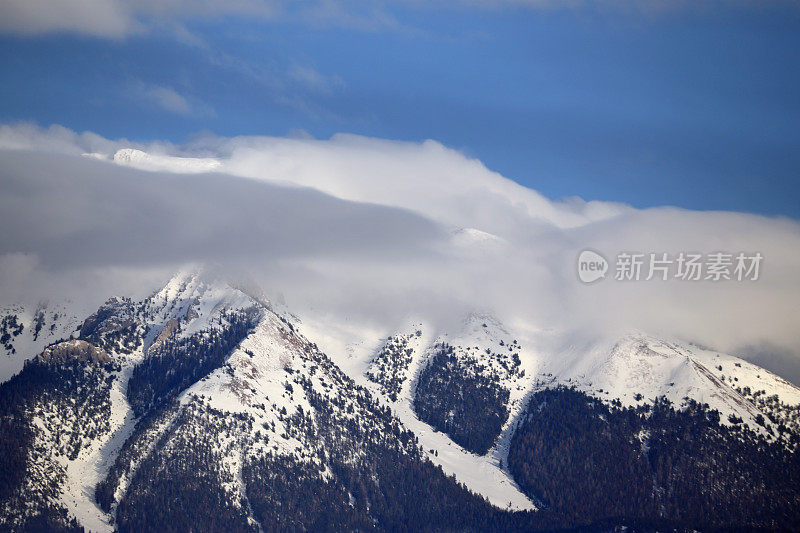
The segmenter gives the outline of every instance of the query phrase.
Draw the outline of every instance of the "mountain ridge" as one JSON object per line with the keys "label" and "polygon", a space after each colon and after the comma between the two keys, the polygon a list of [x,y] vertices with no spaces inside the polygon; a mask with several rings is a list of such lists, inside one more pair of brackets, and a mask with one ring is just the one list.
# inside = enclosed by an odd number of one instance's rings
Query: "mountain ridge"
{"label": "mountain ridge", "polygon": [[[151,491],[170,490],[180,498],[204,499],[217,515],[198,514],[194,519],[245,530],[279,527],[308,527],[331,515],[358,530],[375,520],[383,528],[409,520],[409,508],[374,501],[382,478],[413,500],[434,486],[445,495],[427,517],[442,526],[519,522],[527,527],[561,524],[538,496],[509,464],[509,456],[520,458],[518,431],[530,416],[531,402],[543,392],[564,387],[602,402],[609,409],[644,409],[665,400],[679,408],[717,412],[721,431],[745,431],[744,435],[793,450],[797,446],[800,391],[790,383],[738,358],[637,333],[617,341],[604,356],[602,348],[568,361],[545,361],[490,314],[467,315],[460,329],[442,333],[418,321],[384,341],[356,375],[349,375],[300,332],[305,327],[274,311],[263,295],[254,297],[206,272],[188,271],[177,274],[163,288],[140,302],[114,297],[81,324],[73,339],[55,343],[25,363],[22,372],[0,386],[6,422],[30,437],[14,450],[25,455],[26,470],[7,483],[1,518],[6,527],[25,530],[42,521],[51,527],[130,530],[144,527],[143,516],[155,504]],[[297,515],[292,518],[279,511],[278,493],[265,493],[263,487],[278,483],[291,496],[298,481],[325,491],[331,500],[316,504],[295,500]],[[431,485],[418,487],[383,463],[389,456],[404,463]],[[469,502],[467,522],[447,522],[448,508],[456,502]],[[166,508],[159,519],[188,525],[187,518]],[[269,471],[303,472],[299,479],[270,477]],[[193,469],[203,473],[196,483],[185,484]],[[65,384],[52,390],[50,381]],[[24,383],[39,383],[23,390]]]}

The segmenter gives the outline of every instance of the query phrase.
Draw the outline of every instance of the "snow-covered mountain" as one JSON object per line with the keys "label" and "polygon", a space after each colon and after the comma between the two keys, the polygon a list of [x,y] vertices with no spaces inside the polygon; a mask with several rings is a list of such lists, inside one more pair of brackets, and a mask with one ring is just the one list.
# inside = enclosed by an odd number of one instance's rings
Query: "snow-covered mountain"
{"label": "snow-covered mountain", "polygon": [[80,324],[78,318],[70,308],[69,302],[59,303],[42,302],[34,307],[17,304],[0,306],[0,380],[5,381],[21,370],[24,361],[38,354],[47,346],[61,339],[69,338]]}
{"label": "snow-covered mountain", "polygon": [[[113,162],[119,164],[150,171],[167,170],[172,172],[183,173],[212,172],[220,167],[220,162],[212,158],[202,158],[174,157],[150,154],[136,149],[127,148],[117,150],[112,157]],[[98,154],[87,154],[87,156],[105,159],[105,156]]]}
{"label": "snow-covered mountain", "polygon": [[[17,309],[17,322],[6,320],[17,352],[5,355],[18,372],[0,385],[3,471],[0,481],[0,523],[4,529],[176,530],[395,529],[527,529],[625,522],[796,527],[797,448],[800,437],[800,388],[737,357],[639,333],[551,353],[541,350],[529,332],[517,332],[486,313],[471,313],[445,330],[415,319],[383,338],[363,339],[360,349],[328,354],[320,346],[332,346],[322,325],[274,307],[258,290],[240,288],[201,270],[177,274],[163,288],[141,301],[113,297],[85,320],[43,307],[31,315]],[[608,502],[588,488],[573,494],[562,484],[574,479],[620,490],[619,500]],[[726,514],[731,500],[746,492],[749,508],[736,514]],[[702,502],[706,522],[699,522],[693,507],[711,485],[718,491]],[[686,472],[703,472],[703,480],[692,489],[679,481]],[[663,446],[675,433],[681,446]],[[621,462],[606,462],[608,451]]]}
{"label": "snow-covered mountain", "polygon": [[[707,405],[720,413],[722,424],[731,424],[733,419],[741,419],[753,429],[770,436],[769,426],[755,421],[774,416],[769,398],[777,398],[780,403],[793,406],[800,405],[800,388],[766,370],[739,358],[672,339],[660,339],[640,333],[634,333],[614,341],[613,345],[601,343],[589,350],[571,350],[560,358],[550,359],[540,372],[550,381],[565,383],[606,401],[618,400],[625,406],[641,405],[662,397],[678,405],[688,398]],[[799,419],[792,419],[795,426]]]}

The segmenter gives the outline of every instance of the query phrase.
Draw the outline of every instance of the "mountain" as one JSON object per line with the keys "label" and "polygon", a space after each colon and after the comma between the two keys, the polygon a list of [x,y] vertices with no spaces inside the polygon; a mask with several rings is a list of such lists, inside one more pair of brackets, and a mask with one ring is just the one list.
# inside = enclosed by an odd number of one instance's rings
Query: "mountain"
{"label": "mountain", "polygon": [[41,302],[34,307],[18,304],[4,306],[0,304],[0,380],[4,381],[21,370],[22,364],[26,358],[39,353],[47,346],[58,340],[68,338],[76,329],[79,324],[77,316],[70,311],[69,302],[58,303]]}
{"label": "mountain", "polygon": [[[111,159],[114,163],[150,171],[167,170],[172,172],[183,173],[211,172],[218,169],[220,165],[219,161],[211,158],[196,158],[161,156],[144,152],[136,149],[128,148],[117,150]],[[100,159],[106,159],[102,154],[84,154],[88,157],[94,157]]]}
{"label": "mountain", "polygon": [[474,312],[443,329],[416,319],[383,338],[365,339],[360,351],[332,350],[324,325],[292,314],[249,285],[233,284],[202,270],[180,273],[146,299],[112,298],[80,322],[67,309],[7,312],[4,323],[10,374],[0,386],[0,528],[7,530],[177,531],[200,530],[523,530],[582,527],[798,528],[800,465],[800,388],[741,359],[682,342],[635,333],[545,354],[528,332],[516,331],[489,314]]}

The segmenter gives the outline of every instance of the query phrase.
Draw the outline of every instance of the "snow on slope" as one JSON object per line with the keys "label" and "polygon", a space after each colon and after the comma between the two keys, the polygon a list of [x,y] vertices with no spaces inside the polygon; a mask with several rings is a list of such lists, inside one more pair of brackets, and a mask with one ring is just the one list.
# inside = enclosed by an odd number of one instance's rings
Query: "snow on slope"
{"label": "snow on slope", "polygon": [[484,248],[497,247],[508,244],[506,240],[496,235],[473,228],[460,228],[452,232],[452,240],[455,245],[459,247],[471,250]]}
{"label": "snow on slope", "polygon": [[[389,337],[378,337],[374,331],[327,322],[322,324],[305,321],[301,327],[309,338],[325,346],[329,354],[356,382],[369,388],[390,407],[407,428],[417,435],[430,460],[497,506],[515,509],[534,509],[534,505],[518,488],[505,468],[509,444],[518,419],[527,406],[527,397],[540,387],[562,384],[576,387],[607,402],[618,399],[625,405],[634,405],[665,396],[679,407],[686,396],[720,411],[722,423],[729,423],[728,415],[738,416],[752,428],[766,434],[756,420],[760,414],[767,415],[735,389],[749,387],[753,392],[764,390],[764,396],[778,395],[785,404],[800,405],[800,389],[775,375],[733,356],[707,350],[673,340],[669,341],[638,334],[592,345],[550,352],[527,348],[530,333],[518,337],[492,317],[475,313],[450,332],[413,320]],[[459,347],[466,354],[478,357],[502,376],[500,384],[509,390],[509,417],[493,448],[484,456],[475,455],[455,443],[445,434],[420,421],[413,407],[416,380],[434,352],[433,347],[443,342]],[[384,362],[383,369],[400,382],[400,390],[395,400],[375,376],[378,372],[377,362],[388,345],[399,354],[411,353],[397,365]],[[521,372],[514,375],[504,373],[498,359],[485,354],[487,348],[492,352],[509,348],[520,353]]]}
{"label": "snow on slope", "polygon": [[4,382],[21,370],[25,361],[37,355],[48,345],[59,340],[69,338],[80,323],[77,317],[69,307],[69,302],[43,302],[34,307],[17,304],[0,307],[0,382]]}
{"label": "snow on slope", "polygon": [[[518,336],[490,316],[475,313],[452,331],[440,330],[431,325],[413,321],[393,334],[376,341],[375,332],[362,331],[364,338],[359,339],[356,329],[349,327],[344,344],[341,336],[317,335],[325,326],[306,322],[302,327],[312,339],[330,346],[334,359],[347,361],[344,367],[356,381],[372,390],[389,405],[401,421],[419,437],[420,443],[432,461],[496,505],[520,509],[532,509],[534,505],[519,491],[505,468],[509,445],[517,422],[527,405],[527,397],[540,388],[560,385],[573,386],[606,402],[618,400],[625,406],[641,405],[664,396],[679,408],[687,397],[719,411],[722,424],[732,424],[739,418],[752,429],[771,438],[769,415],[781,412],[769,409],[770,405],[800,406],[800,389],[787,381],[757,366],[736,357],[675,340],[660,339],[640,333],[611,337],[601,342],[571,346],[566,349],[552,349],[545,341],[535,344],[537,334],[552,336],[553,332],[526,331]],[[419,420],[413,405],[417,377],[434,353],[434,347],[443,342],[459,347],[466,355],[481,356],[481,361],[505,376],[498,382],[509,390],[508,419],[494,446],[485,456],[478,456],[457,445],[450,437]],[[521,375],[508,375],[487,352],[510,347],[520,347]],[[400,357],[390,361],[387,353]],[[328,333],[338,331],[334,324]],[[395,399],[392,394],[400,382]]]}
{"label": "snow on slope", "polygon": [[[300,409],[311,413],[311,407],[301,387],[286,388],[286,384],[290,382],[294,371],[305,375],[312,364],[301,356],[300,347],[292,337],[286,334],[288,326],[272,313],[266,313],[254,330],[229,357],[226,364],[189,388],[181,396],[181,401],[187,403],[194,395],[206,398],[211,407],[234,413],[247,413],[253,415],[258,427],[270,426],[275,428],[271,432],[279,435],[285,433],[282,418],[279,413],[290,416]],[[274,452],[291,455],[304,444],[292,438],[287,439],[275,438],[270,442]],[[324,387],[319,386],[318,392],[326,391]]]}
{"label": "snow on slope", "polygon": [[87,529],[93,531],[113,531],[113,519],[101,510],[95,500],[95,488],[106,476],[122,446],[133,431],[137,422],[126,395],[127,383],[136,364],[140,362],[160,333],[170,327],[169,333],[181,338],[187,337],[199,331],[219,327],[217,320],[223,311],[245,308],[256,303],[249,296],[226,285],[204,277],[200,270],[187,270],[176,275],[159,291],[154,294],[143,303],[140,319],[148,332],[141,347],[130,354],[114,354],[114,360],[121,365],[121,370],[111,387],[111,401],[110,432],[94,439],[89,447],[83,448],[75,461],[60,457],[59,461],[66,470],[66,479],[60,500],[69,511]]}
{"label": "snow on slope", "polygon": [[113,521],[98,506],[95,500],[95,487],[105,476],[125,441],[133,431],[136,420],[126,398],[125,388],[136,361],[141,359],[141,351],[126,359],[119,378],[113,383],[111,390],[111,402],[110,433],[96,438],[88,448],[84,448],[75,460],[68,460],[62,457],[60,462],[66,471],[66,480],[60,500],[68,510],[86,530],[97,532],[113,531]]}
{"label": "snow on slope", "polygon": [[[319,334],[333,352],[329,354],[353,380],[373,391],[418,438],[429,459],[498,507],[516,509],[535,509],[534,505],[518,488],[505,467],[511,435],[531,393],[541,387],[570,384],[605,401],[620,400],[623,405],[636,405],[664,395],[678,406],[687,396],[720,411],[723,424],[734,416],[767,435],[757,420],[771,411],[757,407],[756,391],[764,391],[761,398],[777,395],[784,404],[800,405],[800,389],[782,379],[738,358],[672,340],[659,339],[639,333],[597,343],[550,352],[530,349],[529,337],[519,336],[488,314],[472,314],[458,326],[444,329],[413,320],[387,340],[355,325],[345,329],[350,339],[362,338],[349,346],[335,340],[341,338],[333,324],[304,323],[301,327],[312,341]],[[294,380],[310,376],[315,392],[331,398],[340,394],[332,374],[310,369],[319,365],[308,356],[306,341],[295,335],[294,327],[251,296],[209,276],[189,270],[178,275],[139,306],[145,341],[133,354],[111,354],[123,367],[111,389],[111,431],[81,450],[77,460],[58,459],[68,475],[60,500],[85,527],[98,531],[111,530],[112,520],[94,502],[94,486],[103,479],[136,422],[124,392],[133,367],[164,334],[185,337],[220,324],[217,319],[223,311],[258,305],[266,310],[261,322],[230,356],[225,365],[185,390],[179,398],[184,405],[199,397],[217,410],[252,415],[256,427],[270,429],[269,451],[299,460],[315,461],[315,454],[306,452],[312,444],[287,435],[283,420],[299,410],[314,412],[304,390]],[[494,446],[484,456],[474,455],[419,419],[413,405],[418,377],[443,342],[455,347],[457,356],[478,360],[499,377],[498,383],[509,391],[509,415]],[[399,365],[389,364],[383,369],[398,378],[399,390],[395,398],[366,374],[376,370],[377,355],[390,344],[407,356]],[[242,455],[238,452],[224,456],[234,479],[241,479]],[[508,366],[518,352],[520,366],[512,372]],[[241,487],[231,486],[231,490],[241,492]]]}
{"label": "snow on slope", "polygon": [[800,405],[800,389],[787,381],[757,366],[733,356],[702,348],[675,340],[660,339],[640,333],[634,333],[613,341],[607,340],[588,347],[572,347],[545,361],[540,370],[540,385],[549,386],[560,384],[573,385],[587,393],[606,401],[617,399],[625,406],[641,404],[663,396],[679,407],[685,398],[690,398],[720,412],[722,423],[729,424],[729,417],[739,417],[753,429],[765,433],[764,429],[757,421],[759,415],[767,416],[768,412],[759,409],[751,402],[753,392],[762,391],[765,397],[776,395],[785,405]]}
{"label": "snow on slope", "polygon": [[[116,151],[113,156],[113,161],[118,164],[133,167],[141,170],[156,171],[167,171],[177,173],[194,173],[211,172],[217,170],[221,165],[218,160],[211,158],[193,158],[151,154],[137,149],[126,148]],[[87,156],[97,158],[97,154],[87,154]]]}
{"label": "snow on slope", "polygon": [[[311,377],[317,393],[328,395],[336,392],[329,384],[325,385],[324,374],[308,371],[315,364],[306,358],[289,337],[280,333],[288,328],[278,315],[268,313],[255,330],[228,359],[226,366],[217,370],[185,391],[181,396],[183,402],[189,402],[194,395],[204,398],[212,407],[229,412],[250,414],[255,420],[254,427],[271,427],[271,433],[279,436],[285,433],[282,420],[301,409],[307,412],[313,412],[302,388],[295,385],[290,390],[286,385],[292,382],[292,372]],[[482,457],[472,454],[456,444],[445,434],[435,431],[416,417],[411,403],[414,377],[430,354],[429,348],[438,342],[449,340],[482,352],[489,346],[497,348],[499,340],[513,342],[512,337],[492,318],[475,314],[464,321],[464,330],[455,336],[444,333],[432,336],[421,323],[412,322],[409,326],[407,347],[414,351],[399,400],[393,403],[383,398],[405,426],[416,434],[429,459],[495,505],[502,508],[534,509],[532,502],[520,491],[507,472],[500,468],[502,451],[490,453]],[[356,382],[381,395],[375,384],[364,377],[363,372],[369,365],[369,354],[381,346],[378,342],[360,342],[349,345],[326,336],[324,326],[302,323],[302,331],[313,340],[324,337],[326,349],[334,348],[328,355]],[[269,440],[273,452],[311,460],[313,455],[300,455],[308,443],[278,437]],[[519,378],[510,378],[506,385],[511,388],[513,410],[519,410],[526,389]],[[230,466],[236,476],[241,464],[234,461]]]}
{"label": "snow on slope", "polygon": [[214,328],[218,326],[214,321],[221,311],[242,309],[259,303],[252,297],[216,279],[213,274],[205,274],[202,268],[183,270],[176,275],[160,290],[145,301],[145,313],[152,327],[145,338],[145,347],[149,347],[158,337],[162,330],[172,324],[183,322],[184,326],[178,329],[175,333],[179,338],[184,338],[205,329]]}
{"label": "snow on slope", "polygon": [[[800,390],[784,380],[740,359],[675,341],[665,341],[639,334],[588,346],[549,353],[527,348],[528,337],[515,335],[492,316],[474,313],[451,331],[441,330],[418,321],[411,321],[392,337],[411,356],[407,362],[390,371],[403,374],[397,400],[392,400],[384,389],[365,375],[374,368],[374,358],[388,342],[374,331],[351,324],[305,322],[300,326],[307,337],[320,343],[328,354],[351,378],[375,392],[420,440],[420,444],[433,462],[497,506],[532,510],[534,504],[523,495],[504,468],[513,430],[530,394],[540,386],[573,385],[607,402],[618,398],[625,405],[635,405],[664,395],[678,406],[686,396],[720,411],[723,423],[728,423],[728,415],[738,416],[753,428],[763,431],[756,421],[761,411],[735,389],[749,387],[753,392],[764,390],[766,397],[776,393],[785,404],[800,405]],[[444,342],[454,346],[465,356],[477,358],[501,376],[500,384],[509,390],[508,418],[494,446],[485,456],[478,456],[460,447],[445,434],[420,421],[413,407],[416,380],[432,355],[434,346]],[[251,412],[260,423],[275,424],[280,432],[280,421],[275,412],[284,407],[291,414],[298,404],[307,408],[301,391],[290,394],[285,390],[286,367],[294,365],[302,372],[308,370],[302,362],[298,368],[297,357],[274,332],[285,326],[267,322],[259,327],[230,358],[229,363],[235,371],[233,379],[222,368],[184,393],[203,395],[218,409]],[[174,279],[154,301],[193,301],[194,284]],[[509,373],[495,354],[504,350],[520,354],[519,372]],[[301,442],[275,440],[282,453],[295,453],[303,447]],[[187,312],[187,306],[170,304],[175,311],[161,315],[162,321],[170,316]],[[254,399],[266,397],[276,402],[272,409],[265,409]],[[248,301],[245,295],[229,297],[227,301],[243,305]],[[253,359],[248,353],[271,353],[271,359]],[[218,289],[205,288],[211,295]]]}
{"label": "snow on slope", "polygon": [[521,491],[508,472],[500,467],[499,458],[492,452],[482,457],[471,453],[452,441],[446,434],[437,431],[427,424],[419,420],[414,412],[410,399],[406,398],[392,405],[393,411],[405,427],[413,431],[419,439],[420,446],[426,451],[428,459],[440,466],[449,475],[454,475],[459,482],[463,483],[471,490],[487,498],[489,502],[498,507],[516,510],[535,510],[535,505]]}
{"label": "snow on slope", "polygon": [[[388,339],[376,353],[366,373],[352,377],[378,394],[392,409],[405,426],[416,434],[429,459],[458,480],[499,507],[517,510],[535,509],[535,505],[520,490],[509,474],[503,467],[508,453],[507,448],[513,421],[520,410],[524,408],[524,397],[532,381],[532,366],[521,362],[534,360],[531,354],[523,354],[520,360],[521,372],[510,372],[502,365],[503,359],[495,356],[497,351],[524,351],[499,321],[486,314],[472,314],[464,319],[460,327],[453,333],[444,331],[431,333],[432,328],[419,322],[414,322]],[[485,455],[479,456],[458,445],[446,434],[438,431],[419,419],[413,405],[416,385],[419,374],[443,342],[454,346],[459,356],[474,358],[502,376],[499,384],[509,390],[508,407],[510,414],[496,445]],[[384,372],[398,377],[401,382],[399,393],[393,398],[379,381]],[[396,347],[393,354],[410,355],[399,364],[394,364],[390,361],[395,356],[383,357],[387,346]],[[375,366],[383,362],[383,372]]]}

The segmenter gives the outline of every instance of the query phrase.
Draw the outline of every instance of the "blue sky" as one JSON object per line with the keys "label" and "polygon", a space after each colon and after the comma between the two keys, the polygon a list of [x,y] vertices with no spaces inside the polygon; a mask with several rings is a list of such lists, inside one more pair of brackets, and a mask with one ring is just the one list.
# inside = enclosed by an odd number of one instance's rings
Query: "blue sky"
{"label": "blue sky", "polygon": [[89,130],[107,137],[181,142],[207,131],[223,136],[308,134],[323,139],[339,131],[402,140],[434,139],[481,159],[488,167],[549,196],[622,201],[640,207],[669,204],[694,209],[726,209],[800,218],[800,7],[797,3],[711,2],[700,8],[684,1],[649,3],[621,0],[599,4],[592,2],[344,2],[310,1],[288,4],[249,0],[217,5],[197,0],[122,2],[118,0],[65,0],[69,12],[53,13],[25,0],[11,0],[0,8],[0,122],[32,121],[41,125],[59,124],[78,131]]}

